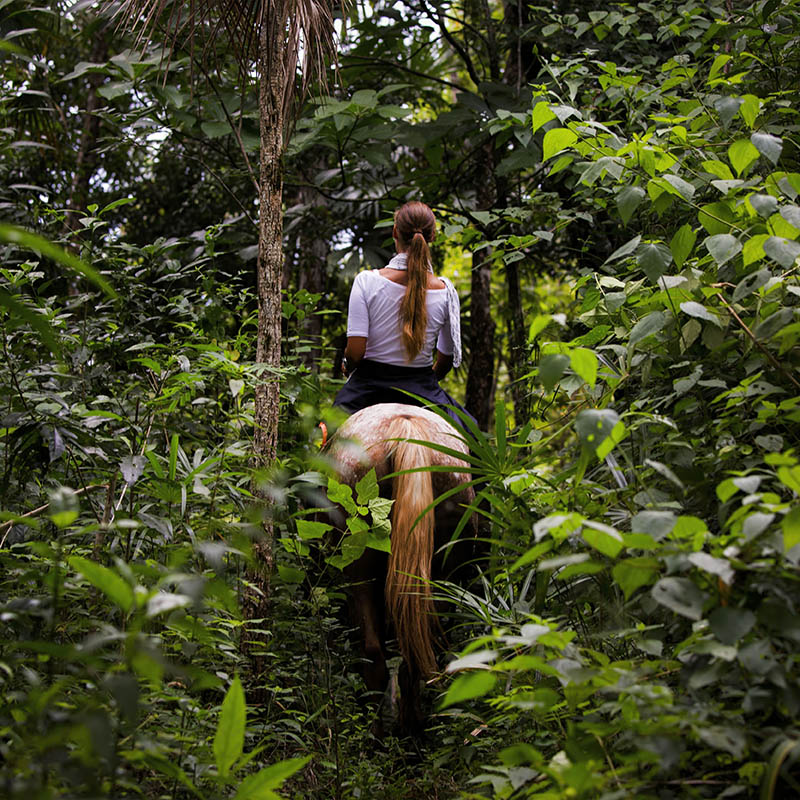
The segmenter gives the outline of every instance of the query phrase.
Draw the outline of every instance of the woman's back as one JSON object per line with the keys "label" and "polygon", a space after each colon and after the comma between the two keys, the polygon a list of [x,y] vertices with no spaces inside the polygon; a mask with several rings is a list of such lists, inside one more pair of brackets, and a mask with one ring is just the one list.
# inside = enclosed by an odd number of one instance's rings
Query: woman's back
{"label": "woman's back", "polygon": [[[444,353],[452,353],[453,349],[446,284],[437,278],[429,282],[429,287],[426,292],[426,318],[425,333],[419,353],[410,361],[402,334],[401,308],[406,289],[404,284],[393,276],[389,277],[386,272],[396,272],[399,278],[404,275],[403,271],[395,269],[360,272],[356,277],[351,294],[348,315],[348,337],[357,336],[367,338],[365,358],[382,363],[415,367],[431,367],[435,348]],[[397,261],[403,260],[398,256]]]}

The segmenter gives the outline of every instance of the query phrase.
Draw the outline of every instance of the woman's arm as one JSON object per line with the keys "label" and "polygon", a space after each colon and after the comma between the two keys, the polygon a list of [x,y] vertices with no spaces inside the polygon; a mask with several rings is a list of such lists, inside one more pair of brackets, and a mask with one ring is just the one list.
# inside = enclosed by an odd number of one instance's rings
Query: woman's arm
{"label": "woman's arm", "polygon": [[453,365],[453,355],[446,355],[437,349],[436,356],[433,367],[433,371],[438,381],[444,378],[451,369]]}
{"label": "woman's arm", "polygon": [[365,354],[367,342],[367,337],[357,336],[348,336],[344,355],[347,362],[345,373],[349,375],[350,373],[358,364],[363,358]]}

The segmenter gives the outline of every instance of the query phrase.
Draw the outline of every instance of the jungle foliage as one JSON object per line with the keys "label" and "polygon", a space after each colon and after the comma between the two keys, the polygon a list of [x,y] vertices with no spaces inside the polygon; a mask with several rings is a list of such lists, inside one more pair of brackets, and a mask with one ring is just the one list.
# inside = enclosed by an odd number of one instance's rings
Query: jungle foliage
{"label": "jungle foliage", "polygon": [[[629,3],[376,3],[344,10],[337,74],[302,109],[284,159],[283,343],[278,458],[267,470],[252,467],[257,312],[258,92],[241,88],[239,66],[209,28],[199,33],[215,62],[176,51],[166,71],[158,43],[140,48],[91,4],[0,0],[0,323],[4,361],[0,431],[0,783],[4,797],[202,797],[781,798],[798,793],[800,742],[800,454],[799,303],[800,205],[799,111],[800,5],[796,0]],[[450,645],[440,680],[428,687],[430,729],[422,741],[372,739],[346,618],[341,567],[364,546],[385,547],[386,508],[370,507],[373,485],[345,498],[318,449],[317,421],[339,422],[328,404],[337,387],[348,285],[357,269],[381,264],[389,249],[387,223],[396,204],[414,196],[432,204],[442,225],[434,256],[461,292],[468,363],[448,385],[474,409],[485,430],[465,430],[483,486],[487,553],[477,585],[435,587],[451,608]],[[244,622],[243,599],[256,590],[250,568],[265,513],[275,525],[278,549],[268,617]],[[351,512],[351,536],[336,550],[312,515],[328,492]]]}

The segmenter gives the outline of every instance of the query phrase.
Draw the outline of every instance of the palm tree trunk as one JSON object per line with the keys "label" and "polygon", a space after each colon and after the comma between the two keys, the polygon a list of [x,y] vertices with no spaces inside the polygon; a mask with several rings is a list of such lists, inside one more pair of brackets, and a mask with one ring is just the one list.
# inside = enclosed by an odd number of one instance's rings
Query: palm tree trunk
{"label": "palm tree trunk", "polygon": [[[255,392],[254,467],[264,469],[274,462],[277,452],[279,409],[279,376],[281,345],[281,285],[283,261],[282,162],[284,143],[283,103],[285,83],[283,51],[285,47],[284,21],[277,13],[262,26],[259,53],[260,176],[259,185],[259,248],[257,266],[257,283],[259,307],[256,360],[264,369],[259,378]],[[266,615],[270,593],[270,576],[273,564],[273,527],[265,493],[256,481],[253,494],[264,502],[263,536],[255,542],[256,574],[252,576],[255,591],[247,601],[246,618],[250,620],[263,619]]]}

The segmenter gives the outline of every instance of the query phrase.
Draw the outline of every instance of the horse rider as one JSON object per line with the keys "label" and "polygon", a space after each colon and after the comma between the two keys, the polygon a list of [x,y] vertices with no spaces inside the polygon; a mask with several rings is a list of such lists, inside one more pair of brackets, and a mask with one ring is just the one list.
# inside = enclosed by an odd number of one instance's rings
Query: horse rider
{"label": "horse rider", "polygon": [[[397,253],[384,268],[357,273],[349,299],[346,348],[342,369],[348,380],[334,399],[334,404],[350,413],[379,403],[396,402],[413,405],[433,404],[442,407],[460,426],[464,424],[451,406],[474,418],[439,385],[439,380],[461,362],[460,309],[458,294],[450,280],[434,275],[429,246],[436,234],[436,219],[428,205],[414,201],[401,206],[395,213],[392,233]],[[421,401],[403,392],[410,392],[420,397]]]}

